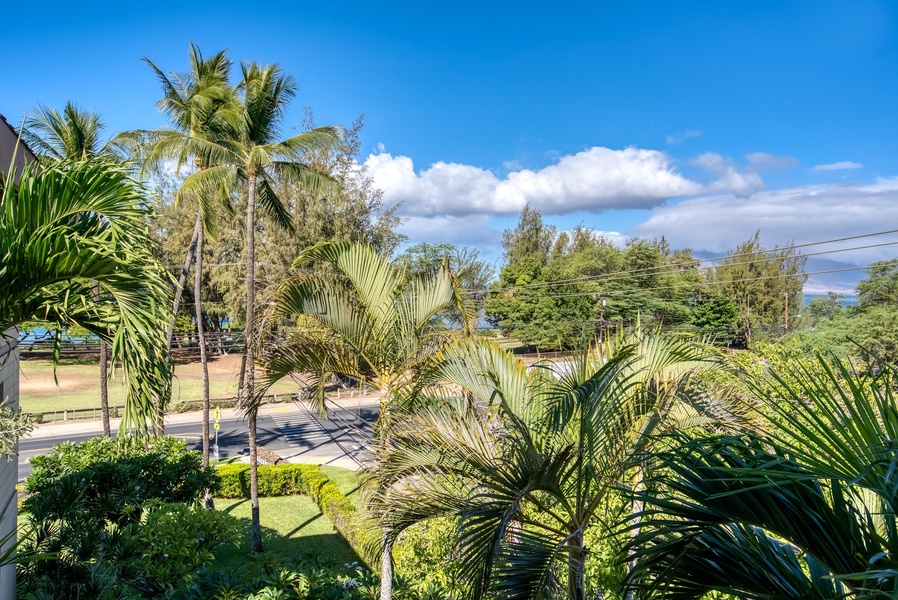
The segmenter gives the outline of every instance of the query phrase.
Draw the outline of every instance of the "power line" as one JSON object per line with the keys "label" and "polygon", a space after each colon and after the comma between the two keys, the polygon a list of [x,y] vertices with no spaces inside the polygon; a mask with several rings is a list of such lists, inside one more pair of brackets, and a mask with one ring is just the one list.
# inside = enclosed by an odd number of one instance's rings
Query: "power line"
{"label": "power line", "polygon": [[[571,283],[614,280],[626,277],[635,273],[644,273],[649,274],[653,271],[659,271],[663,273],[671,273],[678,272],[691,268],[695,263],[716,262],[732,258],[751,256],[757,256],[757,252],[746,252],[704,259],[697,259],[693,261],[618,271],[594,276],[586,276],[549,282],[529,284],[484,290],[480,290],[472,293],[495,293],[517,289],[523,289],[549,287]],[[788,246],[762,252],[766,255],[772,254],[777,250],[789,250],[865,238],[898,233],[897,229],[819,241]],[[864,249],[896,244],[896,241],[878,244],[810,253],[799,254],[790,258],[797,258]],[[765,262],[781,259],[781,256],[766,256],[752,262]],[[694,267],[704,269],[713,268],[713,264],[703,267]],[[735,265],[751,263],[732,263]]]}
{"label": "power line", "polygon": [[[601,293],[606,296],[637,292],[668,290],[680,288],[689,288],[701,286],[706,287],[721,285],[721,282],[712,282],[706,281],[704,282],[687,283],[645,288],[633,288],[617,290],[610,290]],[[789,277],[793,277],[798,274],[778,274],[776,275],[744,278],[740,279],[730,280],[724,283],[736,283],[776,279],[784,279]],[[823,270],[803,273],[803,275],[814,275],[856,271],[868,269],[870,265],[865,266],[837,269]],[[554,295],[550,296],[551,299],[575,297],[597,296],[599,292],[591,291],[593,292],[580,292]],[[486,297],[475,302],[484,302],[488,300]],[[898,262],[897,258],[887,262]]]}
{"label": "power line", "polygon": [[[803,258],[814,256],[896,245],[898,245],[898,241],[882,243],[809,253],[799,254],[788,258]],[[560,281],[552,281],[539,284],[531,284],[491,290],[492,292],[511,291],[518,289],[536,289],[552,287],[559,285],[569,285]],[[580,282],[585,283],[611,282],[629,278],[629,272],[624,271],[615,276],[596,276],[588,281]],[[771,262],[783,258],[774,256],[751,261],[730,263],[726,266],[740,266],[766,262]],[[664,275],[688,271],[688,267],[675,270],[664,271],[656,274]],[[695,271],[718,268],[716,266],[710,265],[703,267],[696,267]],[[656,269],[672,265],[651,268]],[[645,269],[631,271],[636,272]]]}

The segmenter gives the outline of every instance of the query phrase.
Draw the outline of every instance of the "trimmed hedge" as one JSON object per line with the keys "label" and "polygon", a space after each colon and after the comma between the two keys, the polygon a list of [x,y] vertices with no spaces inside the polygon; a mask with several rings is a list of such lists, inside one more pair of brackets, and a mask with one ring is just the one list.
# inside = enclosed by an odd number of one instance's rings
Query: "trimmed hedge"
{"label": "trimmed hedge", "polygon": [[[290,495],[310,495],[304,471],[313,468],[320,472],[319,468],[311,465],[291,464],[282,464],[278,465],[259,465],[258,469],[259,477],[259,497],[270,497]],[[250,498],[250,467],[246,464],[225,464],[218,467],[217,471],[221,482],[216,495],[223,498]]]}
{"label": "trimmed hedge", "polygon": [[[343,536],[358,555],[370,565],[376,564],[378,557],[374,548],[378,547],[370,535],[372,530],[363,523],[363,517],[351,501],[342,494],[336,484],[316,465],[295,464],[259,465],[259,497],[293,495],[307,495],[315,501],[323,515],[329,519],[337,531]],[[250,498],[249,464],[226,464],[218,467],[220,482],[217,495],[224,498]]]}

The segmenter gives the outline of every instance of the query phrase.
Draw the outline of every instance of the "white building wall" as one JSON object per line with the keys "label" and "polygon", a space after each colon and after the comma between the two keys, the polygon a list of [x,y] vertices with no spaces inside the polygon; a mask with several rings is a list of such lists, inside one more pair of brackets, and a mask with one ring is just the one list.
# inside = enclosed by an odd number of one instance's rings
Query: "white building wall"
{"label": "white building wall", "polygon": [[[17,522],[17,502],[15,486],[17,479],[18,464],[17,457],[0,456],[0,540],[15,530]],[[18,408],[19,364],[19,352],[16,341],[16,330],[9,330],[0,339],[0,398],[9,401],[12,408]],[[0,600],[15,600],[15,564],[0,568]],[[5,549],[14,542],[14,537],[1,548]]]}

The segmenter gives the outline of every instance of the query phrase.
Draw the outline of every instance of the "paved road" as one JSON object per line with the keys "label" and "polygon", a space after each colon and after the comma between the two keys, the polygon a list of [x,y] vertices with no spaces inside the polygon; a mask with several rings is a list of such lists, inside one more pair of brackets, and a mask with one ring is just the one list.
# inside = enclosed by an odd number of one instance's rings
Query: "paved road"
{"label": "paved road", "polygon": [[[259,414],[257,439],[259,444],[292,462],[335,465],[350,468],[360,468],[368,458],[366,447],[370,443],[372,426],[378,415],[377,399],[368,399],[333,402],[328,403],[328,419],[321,419],[302,403],[266,406]],[[79,422],[68,424],[56,424],[39,427],[31,437],[20,440],[19,447],[18,477],[21,482],[31,473],[30,459],[34,456],[47,453],[53,446],[66,441],[77,443],[101,434],[102,428],[99,422]],[[248,437],[245,420],[233,411],[223,411],[218,439],[220,458],[248,458]],[[166,426],[166,434],[187,440],[190,448],[201,450],[202,429],[201,412],[172,415]]]}

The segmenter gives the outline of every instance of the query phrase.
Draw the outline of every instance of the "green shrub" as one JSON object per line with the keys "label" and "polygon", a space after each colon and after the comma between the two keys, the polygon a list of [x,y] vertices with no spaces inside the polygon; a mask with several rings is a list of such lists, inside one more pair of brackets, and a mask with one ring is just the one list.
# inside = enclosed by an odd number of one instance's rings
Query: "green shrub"
{"label": "green shrub", "polygon": [[[309,495],[309,489],[305,475],[308,470],[314,468],[320,473],[320,469],[309,465],[288,464],[258,466],[259,480],[259,497],[271,497],[302,494]],[[249,465],[243,464],[226,464],[218,467],[219,484],[217,495],[223,498],[250,498],[250,486]]]}
{"label": "green shrub", "polygon": [[89,512],[97,522],[109,521],[120,524],[140,520],[142,507],[149,501],[196,503],[201,498],[205,489],[215,489],[218,480],[213,469],[202,466],[200,453],[188,450],[185,441],[167,437],[159,437],[146,439],[97,437],[78,444],[64,443],[56,446],[50,454],[33,457],[32,462],[32,473],[26,481],[26,489],[31,496],[24,502],[26,510],[35,511],[50,517],[63,511],[64,503],[68,500],[61,490],[70,488],[62,484],[68,480],[73,481]]}
{"label": "green shrub", "polygon": [[214,559],[212,551],[223,544],[236,544],[240,536],[239,523],[237,519],[225,513],[205,509],[199,506],[188,506],[184,504],[161,504],[150,508],[141,524],[131,526],[129,533],[137,538],[141,551],[141,556],[137,570],[141,578],[135,583],[144,596],[151,595],[155,597],[165,590],[173,589],[179,582]]}
{"label": "green shrub", "polygon": [[33,458],[33,472],[25,484],[29,495],[23,504],[29,527],[24,528],[21,551],[54,558],[20,563],[17,568],[24,598],[122,598],[157,597],[211,559],[211,549],[236,535],[236,521],[229,516],[199,509],[198,502],[205,488],[214,489],[218,479],[212,469],[202,467],[200,454],[187,449],[186,442],[165,437],[148,439],[96,438],[80,444],[61,444],[48,455]]}
{"label": "green shrub", "polygon": [[399,535],[393,548],[393,557],[396,574],[424,586],[433,586],[442,590],[457,589],[462,565],[456,542],[458,538],[458,518],[443,517],[420,522],[406,529]]}

